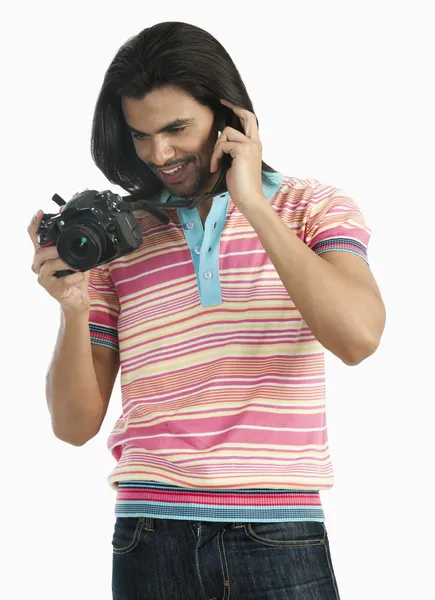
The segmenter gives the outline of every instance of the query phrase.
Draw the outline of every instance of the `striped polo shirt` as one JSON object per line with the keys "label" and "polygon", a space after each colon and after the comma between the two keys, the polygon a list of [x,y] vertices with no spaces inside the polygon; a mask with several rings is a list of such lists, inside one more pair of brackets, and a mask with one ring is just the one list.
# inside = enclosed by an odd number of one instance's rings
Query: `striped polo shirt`
{"label": "striped polo shirt", "polygon": [[[168,208],[169,224],[165,225],[147,212],[136,213],[144,237],[142,245],[135,251],[91,270],[89,289],[91,299],[90,326],[91,342],[120,350],[122,411],[112,430],[107,444],[116,462],[107,483],[117,491],[115,515],[218,521],[259,521],[324,520],[319,491],[333,486],[333,470],[329,451],[325,407],[325,376],[324,349],[312,334],[286,290],[252,226],[226,193],[215,196],[204,227],[196,209]],[[269,180],[262,185],[267,201],[294,234],[319,255],[332,249],[357,254],[368,263],[367,248],[371,233],[356,202],[342,190],[316,181],[268,173]],[[155,200],[169,203],[177,199],[164,190]]]}

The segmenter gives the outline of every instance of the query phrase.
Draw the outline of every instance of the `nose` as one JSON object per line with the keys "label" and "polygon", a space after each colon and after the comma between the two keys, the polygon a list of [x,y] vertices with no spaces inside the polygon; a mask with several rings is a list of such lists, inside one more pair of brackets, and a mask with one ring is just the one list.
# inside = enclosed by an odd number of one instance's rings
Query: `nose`
{"label": "nose", "polygon": [[150,161],[158,167],[162,167],[169,161],[175,157],[175,151],[168,142],[167,138],[160,138],[156,137],[152,142],[151,156]]}

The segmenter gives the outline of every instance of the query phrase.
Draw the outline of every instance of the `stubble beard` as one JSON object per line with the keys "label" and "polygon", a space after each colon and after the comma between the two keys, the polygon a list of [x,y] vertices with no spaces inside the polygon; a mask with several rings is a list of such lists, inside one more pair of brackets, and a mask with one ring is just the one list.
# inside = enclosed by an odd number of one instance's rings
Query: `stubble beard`
{"label": "stubble beard", "polygon": [[183,198],[198,195],[201,189],[203,189],[208,182],[211,176],[208,169],[204,167],[198,167],[196,162],[192,163],[193,169],[189,164],[189,168],[194,171],[188,180],[181,186],[167,186],[168,191],[174,195]]}

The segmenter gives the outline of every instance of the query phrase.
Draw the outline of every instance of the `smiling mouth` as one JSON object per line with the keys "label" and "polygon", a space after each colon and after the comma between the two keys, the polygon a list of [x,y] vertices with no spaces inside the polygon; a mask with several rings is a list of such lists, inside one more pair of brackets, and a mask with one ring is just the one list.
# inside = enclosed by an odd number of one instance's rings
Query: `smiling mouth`
{"label": "smiling mouth", "polygon": [[159,169],[158,172],[160,176],[164,181],[171,182],[175,182],[183,175],[185,170],[189,163],[185,164],[179,165],[170,169],[164,169],[166,170]]}
{"label": "smiling mouth", "polygon": [[159,169],[159,172],[166,175],[171,175],[180,170],[185,166],[185,164],[181,164],[171,168],[165,169]]}

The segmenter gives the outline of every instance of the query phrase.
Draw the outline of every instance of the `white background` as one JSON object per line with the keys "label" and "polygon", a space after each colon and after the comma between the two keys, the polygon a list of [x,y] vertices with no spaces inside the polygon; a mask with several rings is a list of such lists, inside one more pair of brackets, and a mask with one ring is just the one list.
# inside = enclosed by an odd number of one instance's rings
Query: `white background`
{"label": "white background", "polygon": [[379,350],[357,367],[348,367],[327,352],[328,410],[329,437],[336,478],[335,488],[322,494],[335,570],[342,600],[429,598],[433,592],[434,530],[433,507],[433,425],[434,313],[433,309],[434,189],[434,40],[429,1],[323,2],[270,1],[263,3],[209,2],[107,2],[29,2],[3,8],[1,31],[2,175],[1,227],[2,251],[1,284],[2,355],[0,388],[1,408],[1,481],[2,597],[9,600],[29,598],[111,600],[111,549],[115,495],[106,480],[115,463],[105,444],[122,407],[118,381],[101,432],[84,447],[76,448],[54,438],[44,395],[45,377],[56,339],[59,317],[58,304],[39,286],[30,268],[33,250],[25,228],[36,210],[57,211],[51,198],[55,191],[66,199],[85,188],[121,190],[110,184],[92,162],[88,145],[94,105],[107,67],[120,46],[131,36],[159,21],[180,20],[201,26],[217,37],[237,64],[259,119],[264,161],[289,176],[316,179],[343,189],[357,202],[373,231],[368,257],[387,306],[387,325]]}

